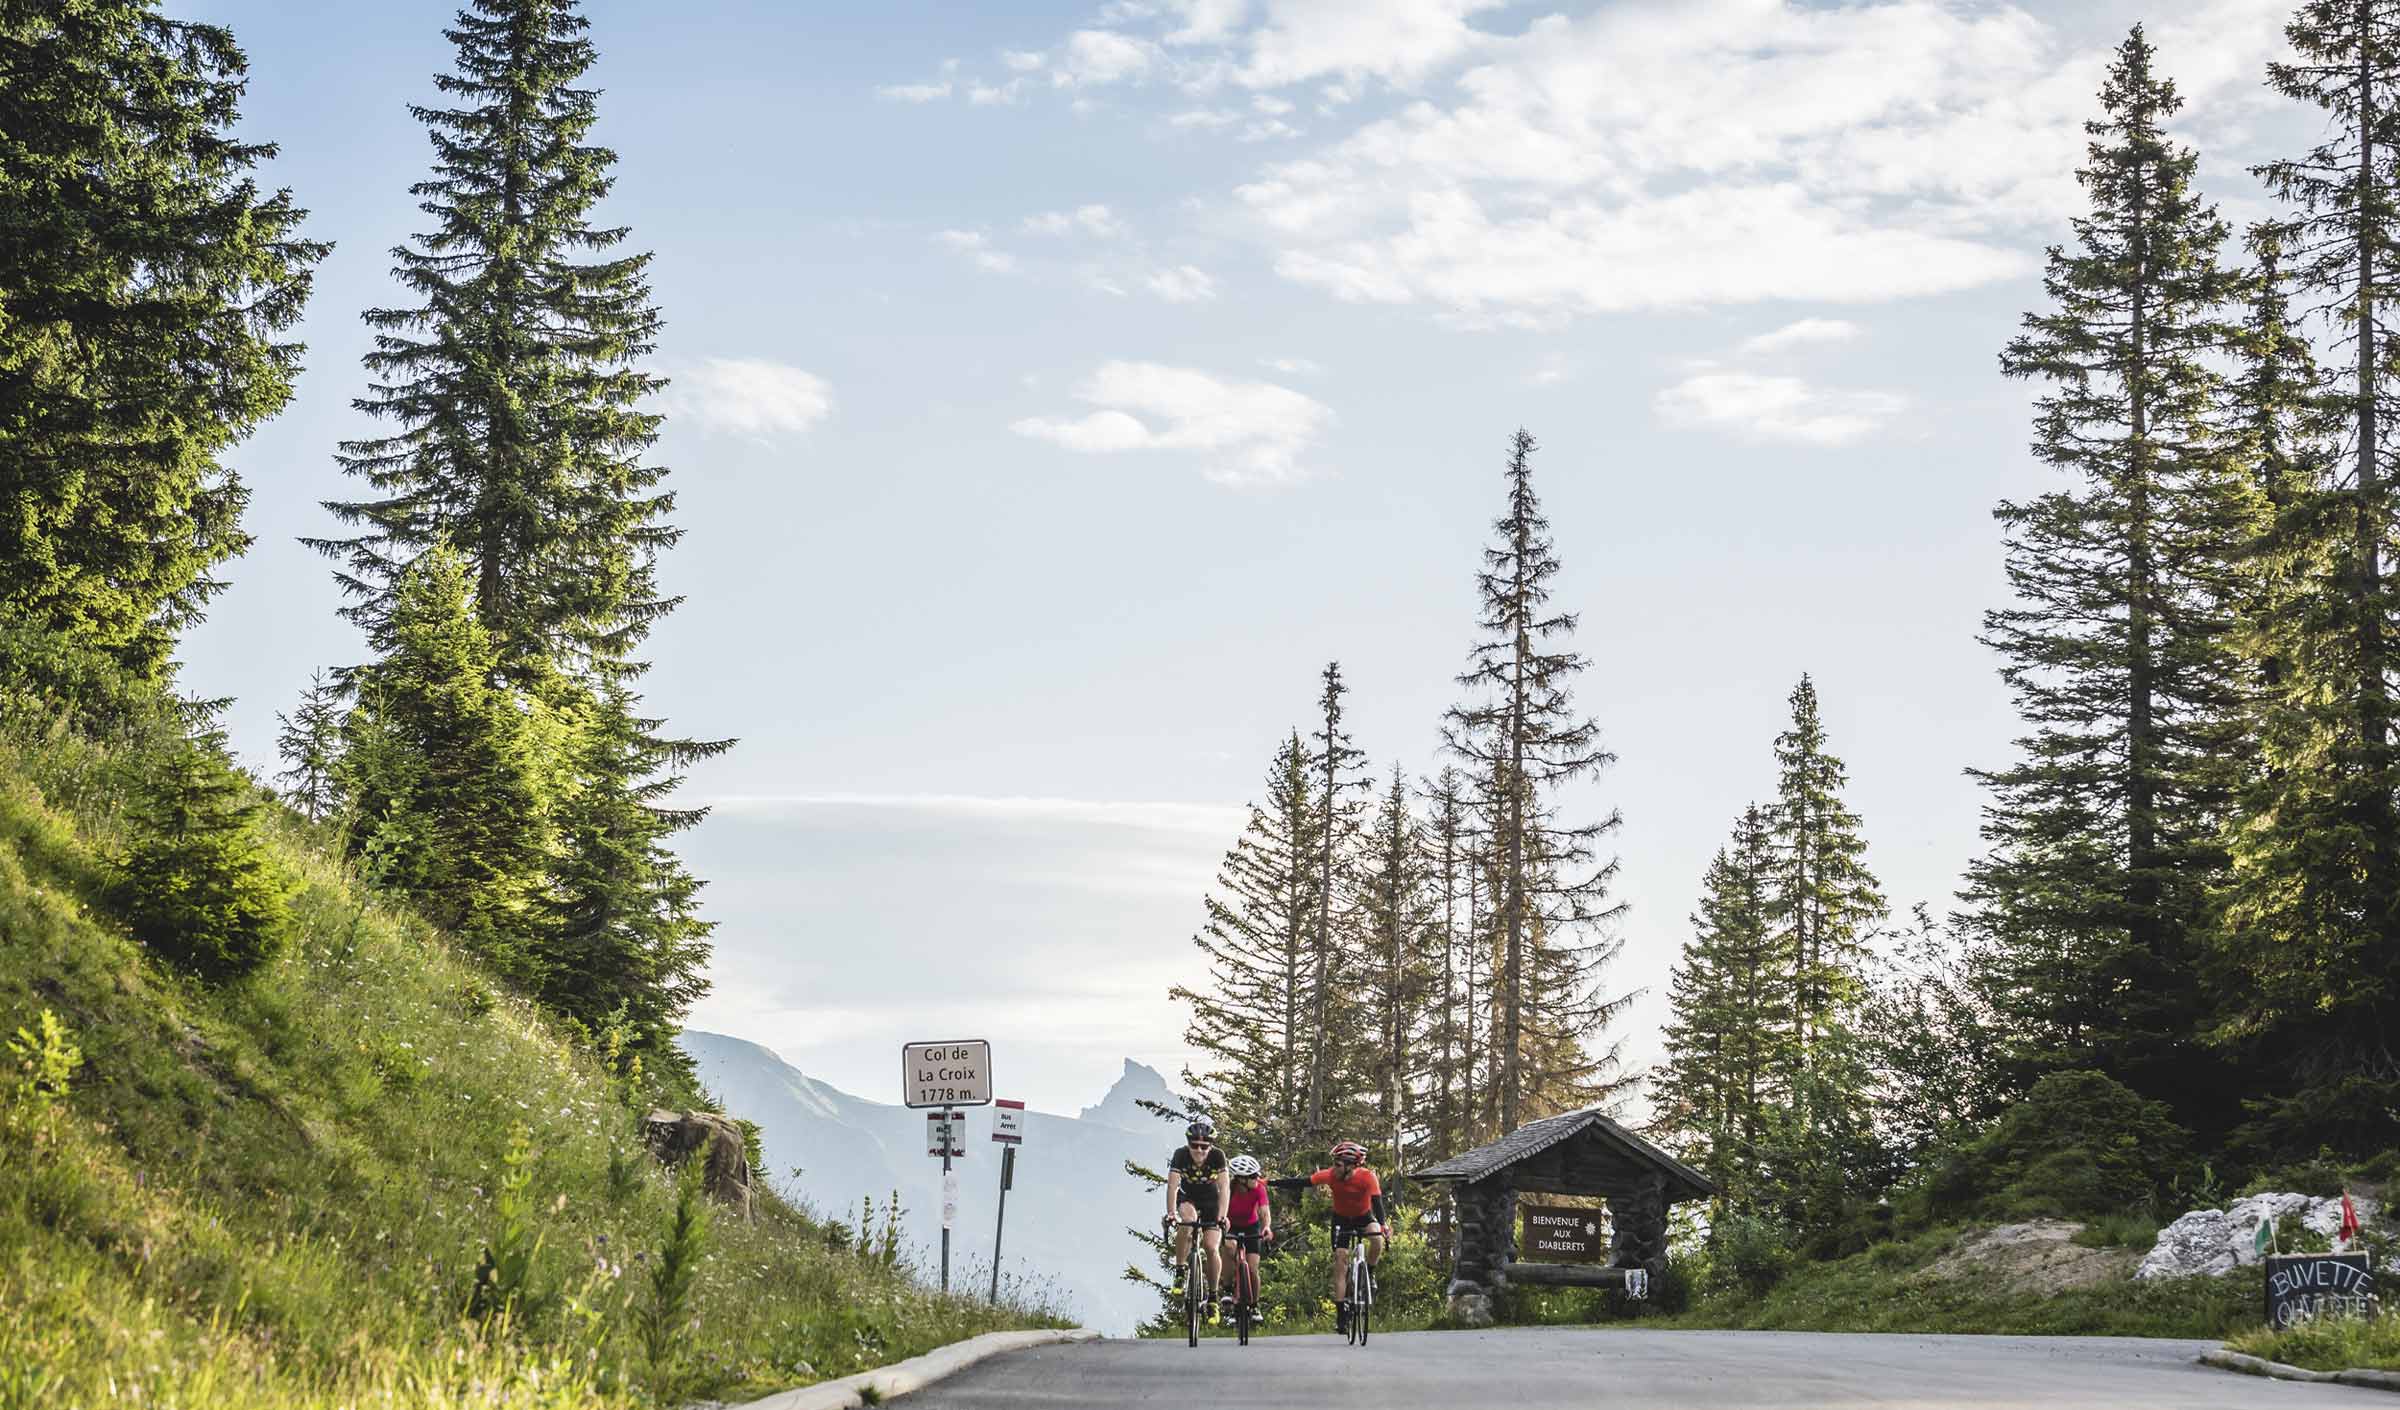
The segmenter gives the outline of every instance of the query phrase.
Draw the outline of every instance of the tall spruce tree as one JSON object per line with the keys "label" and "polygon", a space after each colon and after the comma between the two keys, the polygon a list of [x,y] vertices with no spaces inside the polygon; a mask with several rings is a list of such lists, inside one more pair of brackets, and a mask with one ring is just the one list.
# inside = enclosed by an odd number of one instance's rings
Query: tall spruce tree
{"label": "tall spruce tree", "polygon": [[1356,856],[1369,782],[1364,773],[1364,752],[1353,746],[1344,724],[1346,687],[1337,661],[1324,668],[1319,703],[1320,720],[1310,761],[1318,819],[1312,837],[1318,855],[1313,899],[1316,906],[1310,941],[1311,980],[1304,1124],[1311,1142],[1318,1142],[1344,1118],[1328,1104],[1341,1094],[1347,1046],[1355,1042],[1355,950],[1352,933],[1357,902]]}
{"label": "tall spruce tree", "polygon": [[2237,472],[2214,420],[2225,387],[2214,359],[2235,337],[2219,313],[2239,285],[2217,259],[2227,229],[2190,186],[2197,157],[2164,131],[2181,102],[2138,26],[2115,53],[2080,179],[2092,209],[2074,220],[2075,249],[2052,248],[2044,283],[2054,308],[2029,315],[2000,360],[2007,376],[2041,381],[2033,453],[2073,478],[2071,487],[1999,507],[2017,605],[1987,614],[1984,640],[2006,657],[2002,672],[2029,727],[2015,765],[1972,774],[1992,791],[1982,831],[1990,850],[1973,865],[1964,895],[1999,962],[1994,985],[2016,1030],[2019,1080],[2062,1067],[2098,1067],[2198,1120],[2220,1095],[2195,1049],[2193,1015],[2203,1004],[2198,946],[2208,926],[2207,884],[2218,867],[2238,712],[2224,621],[2242,522]]}
{"label": "tall spruce tree", "polygon": [[2400,1120],[2400,926],[2400,769],[2393,750],[2391,656],[2396,594],[2384,556],[2396,533],[2390,425],[2399,352],[2389,290],[2400,286],[2400,3],[2319,1],[2301,6],[2286,29],[2294,57],[2269,65],[2270,86],[2327,114],[2332,135],[2304,156],[2263,165],[2258,173],[2293,209],[2279,251],[2294,291],[2331,324],[2336,349],[2347,349],[2346,448],[2328,476],[2283,511],[2265,561],[2287,588],[2256,623],[2249,655],[2278,673],[2257,709],[2257,757],[2228,835],[2231,858],[2219,947],[2228,972],[2225,1035],[2275,1079],[2252,1100],[2252,1134],[2263,1143],[2297,1137],[2358,1152],[2390,1144]]}
{"label": "tall spruce tree", "polygon": [[472,610],[465,562],[446,548],[435,548],[401,579],[399,599],[375,627],[379,659],[355,673],[357,703],[345,722],[342,785],[353,812],[348,845],[376,882],[411,899],[427,919],[455,933],[511,980],[538,992],[550,966],[536,945],[538,899],[550,850],[557,782],[546,762],[558,753],[558,722],[498,682],[500,663],[489,634]]}
{"label": "tall spruce tree", "polygon": [[1770,913],[1790,981],[1788,1021],[1794,1060],[1804,1067],[1816,1042],[1844,1019],[1861,994],[1867,940],[1887,911],[1879,885],[1865,864],[1862,822],[1843,800],[1847,766],[1828,750],[1814,681],[1805,674],[1790,696],[1791,724],[1774,742],[1779,781],[1770,827],[1777,866]]}
{"label": "tall spruce tree", "polygon": [[377,336],[365,364],[376,379],[357,409],[397,426],[392,434],[345,443],[342,465],[377,497],[326,505],[355,535],[311,542],[338,560],[350,616],[370,626],[392,608],[404,570],[434,544],[450,544],[469,561],[475,607],[513,681],[540,675],[537,661],[574,672],[623,659],[670,603],[654,585],[654,555],[677,539],[661,468],[644,462],[661,420],[637,405],[664,384],[635,365],[652,350],[660,322],[647,285],[648,253],[613,255],[629,232],[591,221],[613,183],[614,152],[585,141],[597,119],[597,91],[576,84],[597,56],[574,0],[473,0],[445,33],[456,49],[456,70],[434,80],[453,105],[410,109],[429,129],[436,155],[433,176],[411,188],[435,227],[395,252],[394,274],[418,302],[365,315]]}
{"label": "tall spruce tree", "polygon": [[1653,1077],[1655,1125],[1670,1144],[1682,1150],[1738,1203],[1757,1187],[1759,1152],[1768,1126],[1767,1113],[1787,1100],[1797,1056],[1790,1018],[1796,989],[1786,947],[1776,936],[1774,905],[1779,868],[1767,810],[1752,804],[1737,820],[1730,842],[1715,855],[1702,880],[1703,892],[1681,960],[1671,973],[1665,1060]]}
{"label": "tall spruce tree", "polygon": [[278,753],[286,766],[275,777],[284,787],[284,798],[313,822],[333,814],[338,802],[338,767],[340,758],[343,711],[340,687],[317,670],[293,715],[278,714]]}
{"label": "tall spruce tree", "polygon": [[300,318],[314,266],[330,247],[298,236],[304,215],[286,190],[262,197],[255,176],[277,148],[235,137],[247,64],[226,28],[164,18],[154,0],[93,0],[75,4],[0,5],[0,310],[0,619],[13,618],[105,652],[140,677],[161,676],[176,637],[221,586],[213,571],[249,545],[238,521],[247,493],[223,457],[289,400],[303,347],[280,336]]}
{"label": "tall spruce tree", "polygon": [[1205,898],[1206,922],[1194,942],[1208,964],[1209,982],[1199,990],[1178,986],[1170,994],[1192,1008],[1184,1037],[1203,1060],[1185,1076],[1201,1106],[1219,1115],[1222,1137],[1286,1168],[1316,1144],[1306,1127],[1306,1074],[1310,1051],[1308,1024],[1316,1008],[1313,951],[1319,854],[1315,838],[1320,819],[1308,749],[1296,731],[1278,749],[1268,770],[1264,800],[1251,805],[1245,830],[1220,865],[1214,890]]}
{"label": "tall spruce tree", "polygon": [[1513,436],[1505,472],[1508,502],[1477,578],[1482,634],[1459,681],[1470,697],[1446,716],[1446,746],[1487,778],[1495,878],[1497,1122],[1506,1131],[1532,1115],[1609,1099],[1624,1088],[1616,1044],[1593,1046],[1630,995],[1608,996],[1599,987],[1599,971],[1622,945],[1607,929],[1623,910],[1606,895],[1617,862],[1598,860],[1598,845],[1621,821],[1614,812],[1593,823],[1566,823],[1555,802],[1560,789],[1604,769],[1615,757],[1600,745],[1598,723],[1575,712],[1570,687],[1589,663],[1567,646],[1578,617],[1547,608],[1558,563],[1530,476],[1535,439],[1521,428]]}
{"label": "tall spruce tree", "polygon": [[1438,931],[1427,893],[1421,830],[1403,772],[1396,766],[1362,844],[1360,914],[1364,953],[1359,968],[1361,1006],[1374,1034],[1364,1053],[1364,1087],[1376,1095],[1377,1140],[1394,1166],[1409,1164],[1424,1150],[1422,1112],[1418,1110],[1420,1080],[1430,1066],[1421,1043],[1429,1024]]}
{"label": "tall spruce tree", "polygon": [[1472,803],[1465,778],[1454,767],[1445,767],[1422,789],[1429,809],[1422,835],[1436,934],[1432,947],[1427,1065],[1429,1070],[1425,1127],[1429,1157],[1440,1160],[1471,1146],[1474,1055],[1472,961],[1474,949],[1474,859],[1470,832]]}

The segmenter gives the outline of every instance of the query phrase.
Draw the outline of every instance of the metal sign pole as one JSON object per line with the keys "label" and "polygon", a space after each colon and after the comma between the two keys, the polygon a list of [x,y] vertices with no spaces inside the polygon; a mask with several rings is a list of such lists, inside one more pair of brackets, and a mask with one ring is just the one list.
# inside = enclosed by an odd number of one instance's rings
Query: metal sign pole
{"label": "metal sign pole", "polygon": [[1013,1182],[1013,1168],[1016,1146],[1004,1146],[1000,1177],[998,1200],[998,1216],[996,1221],[990,1301],[996,1307],[1000,1280],[1002,1238],[1004,1230],[1006,1195]]}
{"label": "metal sign pole", "polygon": [[[941,1290],[946,1295],[949,1290],[951,1232],[949,1219],[945,1216],[941,1233]],[[943,1195],[946,1199],[950,1184],[952,1166],[949,1141],[945,1138],[943,1152]]]}

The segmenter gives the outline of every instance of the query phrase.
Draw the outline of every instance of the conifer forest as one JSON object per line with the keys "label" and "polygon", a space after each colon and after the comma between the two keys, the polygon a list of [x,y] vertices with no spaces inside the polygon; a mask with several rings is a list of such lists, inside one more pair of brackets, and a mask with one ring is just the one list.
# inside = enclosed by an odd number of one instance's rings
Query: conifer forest
{"label": "conifer forest", "polygon": [[[0,1407],[93,1403],[135,1347],[159,1347],[142,1404],[685,1405],[824,1380],[997,1328],[1062,1325],[1039,1296],[935,1294],[900,1245],[901,1207],[822,1211],[758,1178],[738,1216],[644,1154],[649,1113],[715,1120],[750,1171],[759,1129],[722,1110],[677,1038],[710,994],[717,933],[693,843],[711,810],[686,780],[817,708],[790,698],[677,720],[646,698],[692,562],[676,494],[712,472],[660,454],[675,401],[659,251],[609,203],[629,165],[604,144],[606,8],[573,0],[468,0],[438,28],[442,70],[391,102],[422,131],[413,164],[360,176],[416,211],[374,306],[328,309],[314,286],[341,236],[278,178],[279,149],[238,36],[164,0],[0,0],[0,1092]],[[2005,750],[1906,762],[1977,790],[1976,854],[1947,891],[1894,894],[1839,731],[1848,682],[1820,666],[1776,683],[1778,728],[1756,738],[1642,742],[1743,759],[1750,785],[1701,873],[1653,883],[1698,898],[1685,917],[1628,907],[1617,749],[1600,684],[1643,669],[1611,645],[1619,613],[1575,574],[1647,528],[1561,512],[1560,481],[1666,473],[1515,416],[1471,431],[1480,556],[1394,569],[1455,587],[1451,615],[1406,626],[1455,647],[1417,753],[1369,754],[1358,713],[1394,685],[1350,652],[1242,688],[1271,721],[1241,758],[1241,821],[1182,929],[1122,941],[1174,956],[1180,1048],[1157,1144],[1198,1116],[1276,1175],[1307,1174],[1337,1139],[1363,1142],[1394,1194],[1393,1315],[1437,1328],[1456,1213],[1416,1172],[1548,1116],[1597,1108],[1699,1172],[1722,1193],[1676,1214],[1666,1312],[1760,1297],[1797,1271],[1970,1222],[2052,1217],[2160,1225],[2242,1188],[2381,1186],[2400,1160],[2400,0],[2304,0],[2251,98],[2315,137],[2212,192],[2162,27],[2123,31],[2084,113],[2075,200],[1979,390],[2021,399],[2042,489],[1991,504],[1986,554],[2004,576],[1975,637],[2015,723]],[[298,396],[302,317],[365,330],[351,435],[316,447],[311,614],[358,646],[291,679],[248,763],[191,673],[194,635],[243,573],[260,531],[245,454]],[[1069,454],[1190,449],[1212,431],[1151,428],[1107,400],[1111,383],[1175,370],[1120,362],[1073,393],[1099,413],[1007,428]],[[1332,1326],[1303,1198],[1276,1195],[1295,1253],[1268,1274],[1285,1331]],[[811,690],[919,705],[1010,644],[921,642],[924,683],[860,673]],[[761,655],[837,613],[873,617],[888,582],[841,600],[750,602]],[[894,580],[950,573],[903,522],[836,522],[825,533],[887,537]],[[1176,135],[1307,120],[1289,101],[1162,121]],[[980,226],[937,235],[941,255],[1004,279],[1016,272]],[[1171,1282],[1155,1230],[1108,1228],[1135,1282]],[[1186,264],[1152,280],[1162,303],[1239,310]],[[767,944],[838,944],[885,968],[915,963],[890,936],[807,937]],[[1106,6],[1190,19],[1142,63],[1201,40],[1203,4]],[[1103,206],[1022,233],[1123,238]],[[1635,949],[1675,957],[1663,993],[1626,976]],[[961,100],[1001,113],[1019,92],[954,80]],[[1370,280],[1339,300],[1388,312],[1408,300]],[[1244,473],[1274,481],[1296,452],[1268,442]],[[955,64],[889,102],[950,98]],[[1061,615],[1116,610],[1090,583]],[[1066,60],[1003,50],[1023,75]],[[1111,520],[1111,538],[1182,530]]]}

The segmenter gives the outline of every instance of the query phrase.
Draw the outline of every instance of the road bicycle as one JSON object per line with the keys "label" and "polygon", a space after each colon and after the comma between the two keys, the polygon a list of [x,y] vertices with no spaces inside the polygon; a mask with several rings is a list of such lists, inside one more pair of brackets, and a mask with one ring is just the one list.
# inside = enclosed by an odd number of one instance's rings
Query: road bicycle
{"label": "road bicycle", "polygon": [[1364,1346],[1368,1340],[1374,1296],[1374,1282],[1372,1266],[1367,1260],[1366,1247],[1368,1236],[1363,1232],[1354,1232],[1349,1240],[1350,1260],[1348,1289],[1351,1308],[1347,1335],[1351,1345]]}
{"label": "road bicycle", "polygon": [[1193,1231],[1188,1259],[1183,1271],[1185,1324],[1187,1333],[1187,1345],[1197,1348],[1203,1308],[1208,1304],[1202,1290],[1205,1281],[1206,1251],[1200,1232],[1216,1226],[1213,1221],[1177,1221],[1170,1217],[1162,1221],[1170,1228],[1185,1228]]}
{"label": "road bicycle", "polygon": [[1240,1240],[1228,1235],[1226,1256],[1232,1270],[1230,1280],[1233,1294],[1235,1327],[1238,1344],[1247,1346],[1256,1318],[1256,1307],[1259,1289],[1257,1276],[1245,1256],[1250,1251]]}

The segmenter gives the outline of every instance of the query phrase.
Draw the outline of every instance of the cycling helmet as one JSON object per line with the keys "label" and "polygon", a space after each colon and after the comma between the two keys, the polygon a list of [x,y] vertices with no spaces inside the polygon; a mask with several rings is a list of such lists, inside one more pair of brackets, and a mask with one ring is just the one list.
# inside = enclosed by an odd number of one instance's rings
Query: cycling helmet
{"label": "cycling helmet", "polygon": [[1214,1133],[1213,1121],[1205,1117],[1200,1117],[1191,1122],[1186,1129],[1186,1141],[1203,1140],[1213,1141]]}
{"label": "cycling helmet", "polygon": [[1353,1141],[1344,1140],[1336,1144],[1329,1153],[1335,1164],[1359,1164],[1365,1161],[1367,1153],[1364,1147]]}
{"label": "cycling helmet", "polygon": [[1255,1178],[1263,1172],[1258,1160],[1250,1155],[1236,1155],[1229,1163],[1228,1169],[1230,1174],[1237,1177]]}

